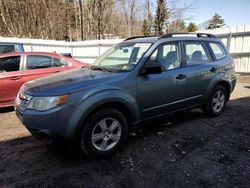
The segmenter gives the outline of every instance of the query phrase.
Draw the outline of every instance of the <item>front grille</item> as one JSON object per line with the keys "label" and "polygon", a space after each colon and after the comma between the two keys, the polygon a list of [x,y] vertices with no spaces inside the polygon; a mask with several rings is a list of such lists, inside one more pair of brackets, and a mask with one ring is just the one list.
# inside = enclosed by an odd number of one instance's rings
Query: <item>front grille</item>
{"label": "front grille", "polygon": [[28,106],[30,101],[29,100],[21,99],[20,98],[20,103],[18,107],[19,107],[20,110],[24,111],[27,107]]}
{"label": "front grille", "polygon": [[24,111],[28,106],[31,100],[31,96],[25,95],[27,94],[19,93],[16,100],[16,104],[19,110],[20,109],[22,111]]}

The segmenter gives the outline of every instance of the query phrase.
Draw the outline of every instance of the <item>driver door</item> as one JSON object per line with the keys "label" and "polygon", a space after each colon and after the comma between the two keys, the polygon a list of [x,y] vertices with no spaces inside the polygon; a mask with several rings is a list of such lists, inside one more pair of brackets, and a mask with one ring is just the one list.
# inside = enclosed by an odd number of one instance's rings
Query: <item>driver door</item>
{"label": "driver door", "polygon": [[137,76],[137,100],[141,111],[141,115],[142,119],[157,115],[166,113],[174,110],[179,109],[185,106],[183,99],[185,99],[186,93],[186,79],[183,73],[183,69],[181,65],[180,44],[174,42],[166,43],[159,45],[150,57],[151,63],[155,60],[161,63],[163,69],[162,73],[156,74],[148,74],[141,76]]}

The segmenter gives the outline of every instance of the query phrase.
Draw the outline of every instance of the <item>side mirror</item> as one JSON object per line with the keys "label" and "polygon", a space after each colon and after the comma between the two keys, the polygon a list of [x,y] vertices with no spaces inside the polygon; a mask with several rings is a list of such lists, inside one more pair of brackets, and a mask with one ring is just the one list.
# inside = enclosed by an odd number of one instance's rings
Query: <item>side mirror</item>
{"label": "side mirror", "polygon": [[151,60],[149,59],[144,65],[141,71],[140,75],[154,74],[158,74],[162,73],[162,66],[160,62],[156,60]]}

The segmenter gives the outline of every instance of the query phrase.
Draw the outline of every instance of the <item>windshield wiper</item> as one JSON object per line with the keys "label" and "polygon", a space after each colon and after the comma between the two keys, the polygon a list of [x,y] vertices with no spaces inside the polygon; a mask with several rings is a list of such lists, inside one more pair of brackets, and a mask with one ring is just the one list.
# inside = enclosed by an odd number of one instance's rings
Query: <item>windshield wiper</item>
{"label": "windshield wiper", "polygon": [[92,65],[89,67],[91,70],[99,70],[105,72],[110,72],[112,71],[108,69],[100,66]]}

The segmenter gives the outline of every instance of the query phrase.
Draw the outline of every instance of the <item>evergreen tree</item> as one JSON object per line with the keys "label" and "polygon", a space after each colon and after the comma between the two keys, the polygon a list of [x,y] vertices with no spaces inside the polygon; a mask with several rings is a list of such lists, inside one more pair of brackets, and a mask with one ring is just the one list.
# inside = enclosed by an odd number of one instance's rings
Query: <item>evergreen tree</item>
{"label": "evergreen tree", "polygon": [[207,29],[212,29],[219,28],[225,25],[224,19],[218,14],[216,12],[215,15],[211,18],[213,19],[209,20]]}
{"label": "evergreen tree", "polygon": [[190,22],[187,28],[187,31],[190,32],[194,32],[198,30],[198,27],[195,23],[191,22]]}
{"label": "evergreen tree", "polygon": [[149,36],[151,32],[150,33],[150,28],[148,23],[147,20],[144,19],[142,28],[142,32],[144,36]]}
{"label": "evergreen tree", "polygon": [[163,33],[164,28],[166,21],[168,18],[167,4],[165,0],[157,0],[157,7],[155,20],[155,24],[156,32],[158,35],[162,35]]}

